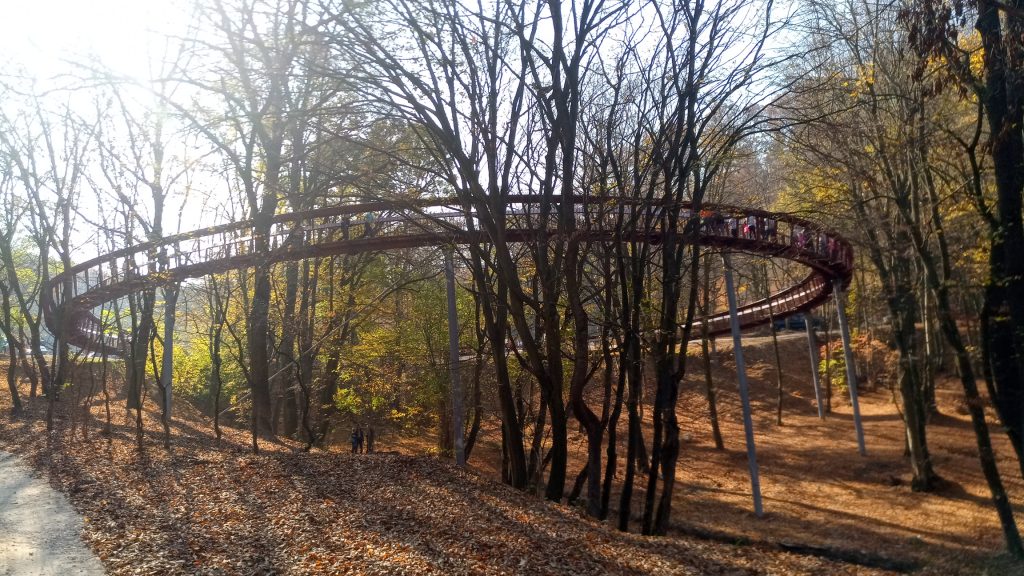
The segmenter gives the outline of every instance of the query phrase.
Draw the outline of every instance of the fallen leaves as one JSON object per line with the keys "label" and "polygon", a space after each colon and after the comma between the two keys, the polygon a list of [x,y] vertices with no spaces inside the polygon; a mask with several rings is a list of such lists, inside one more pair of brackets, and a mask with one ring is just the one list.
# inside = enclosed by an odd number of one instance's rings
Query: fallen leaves
{"label": "fallen leaves", "polygon": [[[616,532],[609,526],[583,519],[574,509],[545,502],[432,458],[395,455],[354,455],[342,453],[301,453],[282,445],[254,456],[245,452],[244,437],[219,445],[206,435],[179,436],[171,453],[154,445],[139,454],[128,427],[105,439],[72,443],[59,434],[48,445],[33,438],[34,426],[13,435],[8,429],[2,440],[30,454],[38,465],[45,465],[87,519],[83,534],[112,574],[670,574],[753,574],[767,572],[759,566],[783,567],[785,573],[815,573],[833,566],[818,559],[775,553],[767,564],[764,552],[684,539],[647,538]],[[202,423],[189,422],[189,429],[202,429]]]}
{"label": "fallen leaves", "polygon": [[[200,420],[177,423],[172,451],[165,451],[155,437],[141,454],[135,447],[132,426],[117,427],[110,440],[94,434],[89,442],[73,441],[64,433],[44,435],[40,418],[30,413],[18,426],[0,429],[0,444],[27,456],[65,491],[85,518],[84,536],[112,574],[268,575],[273,574],[455,574],[685,574],[718,575],[765,574],[883,574],[887,572],[756,546],[737,546],[683,536],[655,538],[617,532],[612,525],[587,519],[575,508],[543,501],[437,459],[393,454],[356,455],[333,452],[302,453],[286,443],[265,446],[259,456],[249,453],[245,432],[232,431],[218,443]],[[160,428],[154,414],[147,414],[148,430]]]}

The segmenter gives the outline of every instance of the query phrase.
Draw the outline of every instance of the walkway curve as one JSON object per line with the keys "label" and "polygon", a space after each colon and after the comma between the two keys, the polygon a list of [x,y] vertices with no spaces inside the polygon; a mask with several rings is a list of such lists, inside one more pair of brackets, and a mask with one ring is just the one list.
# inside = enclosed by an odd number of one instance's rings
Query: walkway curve
{"label": "walkway curve", "polygon": [[[254,249],[251,219],[197,230],[111,252],[75,266],[53,277],[43,290],[43,311],[48,326],[56,335],[63,331],[68,343],[86,349],[118,354],[122,350],[117,336],[105,331],[92,309],[136,291],[221,272],[253,266],[261,260]],[[325,256],[485,241],[480,231],[468,232],[465,213],[452,198],[406,202],[367,202],[278,215],[274,219],[268,241],[271,249],[265,260],[273,263]],[[741,306],[738,311],[741,329],[769,323],[769,307],[777,318],[814,308],[830,295],[836,282],[844,289],[852,277],[853,251],[848,241],[808,220],[791,215],[725,205],[704,205],[699,214],[700,228],[697,244],[724,250],[785,258],[806,265],[811,271],[803,280],[764,299]],[[592,241],[633,240],[660,243],[665,231],[659,228],[622,239],[610,225],[618,213],[637,218],[642,211],[657,210],[656,206],[631,203],[621,198],[573,197],[579,234]],[[554,233],[556,214],[549,216],[550,226],[541,226],[538,208],[540,195],[508,196],[506,242],[529,242]],[[728,311],[708,317],[709,333],[715,335],[730,331]],[[680,233],[692,213],[690,205],[684,205],[675,232]],[[69,315],[65,330],[59,330],[61,309]],[[63,298],[67,285],[72,294]]]}
{"label": "walkway curve", "polygon": [[0,576],[98,576],[106,573],[101,562],[79,537],[83,522],[62,494],[50,487],[46,480],[38,477],[14,455],[0,451],[0,541]]}

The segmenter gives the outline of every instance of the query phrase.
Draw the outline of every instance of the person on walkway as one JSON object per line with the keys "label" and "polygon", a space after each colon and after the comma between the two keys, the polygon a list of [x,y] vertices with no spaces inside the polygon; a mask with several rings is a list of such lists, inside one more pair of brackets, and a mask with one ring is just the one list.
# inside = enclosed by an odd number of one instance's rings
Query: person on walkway
{"label": "person on walkway", "polygon": [[710,210],[705,209],[700,211],[699,215],[701,220],[701,226],[704,234],[713,234],[716,232],[713,228],[713,217],[715,213]]}
{"label": "person on walkway", "polygon": [[372,212],[366,212],[364,218],[363,233],[363,237],[373,236],[375,233],[373,226],[375,219],[375,214]]}
{"label": "person on walkway", "polygon": [[352,453],[356,454],[359,446],[359,439],[358,430],[354,429],[351,435],[351,439]]}
{"label": "person on walkway", "polygon": [[357,448],[358,453],[363,453],[364,443],[364,433],[361,427],[357,429]]}

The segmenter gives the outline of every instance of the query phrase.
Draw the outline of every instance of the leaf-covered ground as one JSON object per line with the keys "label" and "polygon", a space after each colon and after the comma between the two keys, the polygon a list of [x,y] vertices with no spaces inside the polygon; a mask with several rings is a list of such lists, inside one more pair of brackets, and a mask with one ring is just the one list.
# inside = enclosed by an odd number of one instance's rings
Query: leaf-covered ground
{"label": "leaf-covered ground", "polygon": [[160,446],[152,417],[145,451],[136,450],[132,430],[119,425],[110,439],[93,433],[88,440],[70,439],[67,418],[58,417],[58,431],[47,436],[42,420],[43,402],[38,402],[27,416],[13,422],[5,419],[0,434],[0,444],[25,456],[67,494],[86,520],[84,536],[112,574],[879,574],[884,571],[751,546],[736,546],[686,537],[648,538],[619,532],[606,525],[587,520],[574,508],[545,502],[433,458],[387,454],[302,453],[282,444],[255,456],[246,452],[243,433],[235,432],[218,446],[197,421],[175,425],[175,444],[169,453]]}
{"label": "leaf-covered ground", "polygon": [[[177,410],[171,450],[164,450],[155,412],[145,414],[145,450],[137,450],[133,424],[117,400],[112,435],[99,435],[103,408],[94,403],[84,439],[81,412],[72,420],[73,391],[58,404],[56,431],[45,433],[45,400],[36,400],[22,418],[10,420],[7,394],[0,394],[0,448],[19,453],[69,496],[86,521],[83,536],[112,574],[889,574],[904,566],[918,565],[920,574],[1023,574],[1024,568],[1000,556],[998,533],[993,534],[990,508],[972,465],[971,440],[957,421],[935,424],[939,472],[960,480],[961,491],[917,496],[889,474],[900,474],[899,425],[883,392],[865,400],[870,459],[855,458],[835,432],[851,425],[841,412],[827,422],[807,421],[806,390],[789,390],[786,427],[773,430],[768,424],[771,390],[755,356],[752,367],[768,517],[756,520],[749,511],[749,489],[732,400],[723,393],[723,422],[730,451],[709,450],[700,419],[685,422],[683,456],[673,532],[667,537],[651,538],[618,532],[611,525],[586,519],[577,507],[552,504],[494,482],[493,434],[484,437],[468,471],[428,456],[391,454],[353,455],[336,451],[303,453],[293,443],[265,444],[259,455],[252,455],[246,431],[228,429],[222,442],[214,438],[207,419],[183,406]],[[684,398],[682,410],[698,414],[697,400]],[[406,453],[429,446],[431,440],[412,440]],[[571,469],[579,469],[581,453],[573,448]],[[399,438],[387,437],[384,449],[394,448]],[[862,565],[882,560],[887,569]]]}

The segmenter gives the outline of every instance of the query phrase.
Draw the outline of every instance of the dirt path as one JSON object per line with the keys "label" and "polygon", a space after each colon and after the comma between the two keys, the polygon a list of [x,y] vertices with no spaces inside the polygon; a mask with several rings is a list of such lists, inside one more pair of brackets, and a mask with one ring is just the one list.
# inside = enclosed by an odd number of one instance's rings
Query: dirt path
{"label": "dirt path", "polygon": [[82,522],[63,495],[51,488],[46,481],[37,477],[12,454],[0,451],[0,576],[101,575],[105,573],[102,564],[79,538]]}

